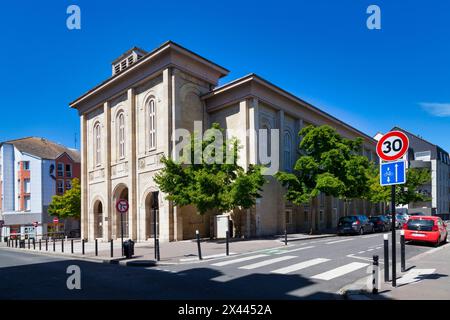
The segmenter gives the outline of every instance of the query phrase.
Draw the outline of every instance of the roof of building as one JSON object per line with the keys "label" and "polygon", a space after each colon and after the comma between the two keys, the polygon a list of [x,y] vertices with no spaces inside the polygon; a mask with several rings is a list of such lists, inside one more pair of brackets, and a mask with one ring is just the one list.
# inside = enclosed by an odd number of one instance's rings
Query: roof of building
{"label": "roof of building", "polygon": [[247,75],[240,78],[234,80],[216,88],[202,96],[202,99],[207,99],[221,93],[231,89],[239,86],[249,81],[255,81],[269,89],[275,91],[291,100],[308,108],[314,111],[319,113],[327,118],[331,119],[341,124],[345,127],[358,134],[365,137],[368,141],[375,144],[377,142],[374,138],[358,129],[346,123],[330,114],[311,104],[305,101],[291,93],[283,89],[254,73],[252,73]]}
{"label": "roof of building", "polygon": [[114,64],[128,56],[134,51],[139,52],[143,55],[146,55],[147,53],[146,51],[138,47],[134,46],[134,47],[128,50],[122,54],[111,63]]}
{"label": "roof of building", "polygon": [[394,126],[391,131],[396,130],[401,131],[409,135],[426,143],[443,151],[446,153],[448,153],[446,150],[435,144],[429,141],[418,135],[414,134],[409,131],[397,126]]}
{"label": "roof of building", "polygon": [[6,141],[2,143],[13,144],[20,152],[29,154],[38,157],[42,159],[54,160],[61,156],[62,154],[67,153],[73,161],[79,163],[81,160],[80,153],[76,150],[48,140],[44,138],[38,137],[27,137],[23,138],[14,140]]}

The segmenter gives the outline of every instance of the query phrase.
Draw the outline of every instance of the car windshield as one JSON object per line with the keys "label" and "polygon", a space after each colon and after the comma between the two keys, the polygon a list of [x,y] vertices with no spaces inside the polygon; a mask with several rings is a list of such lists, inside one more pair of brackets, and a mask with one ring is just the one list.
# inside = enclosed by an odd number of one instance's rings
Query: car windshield
{"label": "car windshield", "polygon": [[357,219],[357,217],[353,216],[349,216],[345,217],[341,217],[339,220],[339,222],[343,223],[347,223],[356,221]]}
{"label": "car windshield", "polygon": [[434,221],[432,220],[412,219],[411,219],[407,222],[407,226],[408,230],[413,230],[428,231],[432,231],[432,227],[434,226]]}

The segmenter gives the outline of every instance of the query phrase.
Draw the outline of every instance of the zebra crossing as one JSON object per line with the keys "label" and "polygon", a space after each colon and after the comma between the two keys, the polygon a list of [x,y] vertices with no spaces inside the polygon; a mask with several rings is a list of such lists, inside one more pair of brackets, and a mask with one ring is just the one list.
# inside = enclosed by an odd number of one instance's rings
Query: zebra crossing
{"label": "zebra crossing", "polygon": [[[319,266],[324,266],[334,262],[333,259],[319,257],[305,260],[298,256],[288,255],[279,256],[274,258],[275,255],[292,252],[301,250],[297,248],[298,249],[286,250],[283,252],[274,252],[273,255],[263,253],[212,263],[209,265],[216,267],[232,267],[241,270],[257,271],[261,269],[268,273],[282,275],[291,275],[301,271],[304,278],[309,268]],[[307,276],[310,279],[325,281],[329,281],[352,273],[370,265],[370,263],[360,262],[350,262],[337,267],[334,264],[325,271]],[[234,277],[219,277],[221,282],[233,279]],[[302,247],[303,251],[309,247]]]}

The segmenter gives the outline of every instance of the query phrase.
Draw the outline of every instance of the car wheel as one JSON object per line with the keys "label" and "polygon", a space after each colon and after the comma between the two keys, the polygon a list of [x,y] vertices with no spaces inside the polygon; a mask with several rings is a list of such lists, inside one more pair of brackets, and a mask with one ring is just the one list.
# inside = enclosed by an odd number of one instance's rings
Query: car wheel
{"label": "car wheel", "polygon": [[438,247],[440,245],[441,241],[440,236],[436,243],[434,243],[434,247]]}
{"label": "car wheel", "polygon": [[365,234],[364,233],[364,228],[361,227],[359,233],[361,235]]}

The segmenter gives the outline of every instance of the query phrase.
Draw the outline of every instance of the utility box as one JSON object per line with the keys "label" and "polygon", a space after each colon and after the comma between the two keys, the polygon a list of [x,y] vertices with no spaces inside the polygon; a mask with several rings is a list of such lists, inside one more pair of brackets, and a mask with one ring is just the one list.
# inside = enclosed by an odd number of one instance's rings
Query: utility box
{"label": "utility box", "polygon": [[226,233],[229,229],[229,216],[227,215],[216,215],[214,221],[214,231],[215,237],[219,239],[224,238],[226,238]]}

